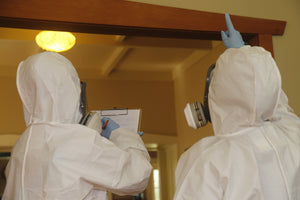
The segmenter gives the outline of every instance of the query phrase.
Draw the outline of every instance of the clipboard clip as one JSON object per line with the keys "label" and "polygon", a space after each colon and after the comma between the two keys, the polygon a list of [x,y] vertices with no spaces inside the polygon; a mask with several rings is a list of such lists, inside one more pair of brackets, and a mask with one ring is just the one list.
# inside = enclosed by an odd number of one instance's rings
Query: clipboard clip
{"label": "clipboard clip", "polygon": [[113,116],[124,115],[128,115],[128,108],[118,108],[114,107],[113,109],[105,109],[100,111],[100,115],[103,116]]}

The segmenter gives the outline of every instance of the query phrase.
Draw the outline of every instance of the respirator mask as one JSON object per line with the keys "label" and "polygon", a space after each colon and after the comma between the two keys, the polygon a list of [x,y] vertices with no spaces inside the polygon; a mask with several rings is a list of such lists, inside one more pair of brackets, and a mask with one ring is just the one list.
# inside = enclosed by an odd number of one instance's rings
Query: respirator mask
{"label": "respirator mask", "polygon": [[210,113],[209,114],[208,98],[209,86],[213,75],[213,71],[215,67],[215,63],[209,67],[209,68],[207,72],[205,89],[204,98],[204,104],[200,103],[201,102],[187,103],[187,104],[184,110],[185,115],[188,125],[189,126],[195,129],[197,129],[204,126],[209,122],[211,122]]}
{"label": "respirator mask", "polygon": [[93,129],[100,133],[101,133],[102,129],[102,124],[101,119],[98,113],[94,112],[87,112],[88,108],[86,98],[86,82],[82,82],[81,80],[80,84],[81,88],[80,103],[79,109],[80,111],[81,116],[82,116],[79,122],[79,124],[81,124]]}

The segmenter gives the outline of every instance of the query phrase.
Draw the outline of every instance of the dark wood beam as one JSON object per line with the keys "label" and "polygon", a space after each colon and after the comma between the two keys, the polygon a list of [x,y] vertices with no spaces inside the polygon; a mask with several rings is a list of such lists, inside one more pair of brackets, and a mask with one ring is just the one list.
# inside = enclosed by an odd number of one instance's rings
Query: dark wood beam
{"label": "dark wood beam", "polygon": [[257,34],[257,35],[250,40],[249,39],[249,44],[252,46],[260,46],[264,48],[268,51],[271,52],[273,57],[274,57],[273,47],[272,36],[273,35],[267,34]]}
{"label": "dark wood beam", "polygon": [[[220,40],[220,31],[226,29],[224,14],[199,11],[168,7],[147,4],[120,0],[87,0],[83,1],[65,0],[53,0],[49,1],[33,0],[0,0],[0,26],[5,27],[27,28],[32,29],[65,30],[74,32],[97,33],[147,36],[190,38]],[[245,40],[249,40],[258,34],[277,35],[283,35],[286,23],[285,21],[262,19],[238,16],[231,15],[231,19],[237,30],[241,32]]]}

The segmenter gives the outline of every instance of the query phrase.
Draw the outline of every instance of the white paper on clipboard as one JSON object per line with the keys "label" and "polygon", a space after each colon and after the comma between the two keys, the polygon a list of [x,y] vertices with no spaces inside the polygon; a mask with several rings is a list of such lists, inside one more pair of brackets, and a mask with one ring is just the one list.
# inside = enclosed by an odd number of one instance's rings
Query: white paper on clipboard
{"label": "white paper on clipboard", "polygon": [[120,125],[121,128],[125,128],[131,130],[135,132],[139,132],[140,114],[141,110],[139,109],[112,109],[110,110],[106,110],[92,111],[98,113],[101,119],[104,117],[106,117],[110,118]]}

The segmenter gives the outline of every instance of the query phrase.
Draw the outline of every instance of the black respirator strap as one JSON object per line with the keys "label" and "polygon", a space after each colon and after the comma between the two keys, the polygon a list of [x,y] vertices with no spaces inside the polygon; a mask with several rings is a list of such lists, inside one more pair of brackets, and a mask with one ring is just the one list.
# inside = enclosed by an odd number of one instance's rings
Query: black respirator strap
{"label": "black respirator strap", "polygon": [[80,105],[79,109],[81,114],[82,114],[82,118],[81,118],[79,123],[83,123],[82,122],[86,114],[87,109],[86,98],[86,82],[80,81],[81,90],[80,99]]}
{"label": "black respirator strap", "polygon": [[215,64],[212,64],[209,68],[207,72],[206,81],[205,89],[204,100],[204,107],[203,109],[205,117],[210,123],[211,121],[210,113],[209,111],[208,98],[209,88],[212,76],[213,71],[215,67]]}

